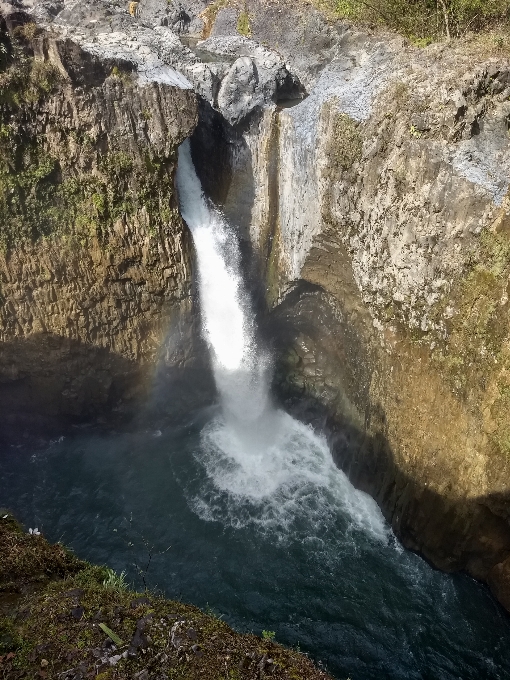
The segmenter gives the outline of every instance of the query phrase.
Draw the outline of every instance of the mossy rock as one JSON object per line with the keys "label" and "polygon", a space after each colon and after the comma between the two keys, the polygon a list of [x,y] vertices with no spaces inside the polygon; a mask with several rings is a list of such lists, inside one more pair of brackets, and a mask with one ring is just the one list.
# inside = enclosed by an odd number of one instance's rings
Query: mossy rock
{"label": "mossy rock", "polygon": [[46,116],[44,106],[53,98],[64,98],[66,84],[52,65],[35,59],[27,41],[3,33],[0,37],[5,44],[6,59],[0,64],[0,248],[8,252],[27,242],[33,243],[42,239],[55,238],[85,246],[92,240],[105,245],[116,221],[129,219],[143,212],[143,222],[151,238],[157,236],[160,230],[175,219],[173,178],[176,161],[176,149],[170,149],[159,155],[148,150],[142,157],[132,157],[117,146],[118,140],[113,138],[108,141],[108,148],[104,149],[104,139],[94,139],[88,129],[70,128],[60,119],[45,119],[45,135],[38,134],[39,117]]}
{"label": "mossy rock", "polygon": [[21,647],[22,641],[14,621],[9,618],[0,618],[0,656],[15,651]]}
{"label": "mossy rock", "polygon": [[237,24],[237,32],[241,35],[245,37],[251,37],[251,31],[250,18],[248,12],[244,8],[239,14]]}
{"label": "mossy rock", "polygon": [[361,158],[362,150],[363,138],[359,130],[359,124],[346,114],[342,113],[335,113],[332,127],[331,140],[327,153],[329,162],[328,164],[332,169],[339,168],[344,171],[350,170]]}
{"label": "mossy rock", "polygon": [[14,591],[21,592],[28,584],[43,583],[52,578],[61,577],[81,570],[85,564],[61,544],[51,545],[41,536],[32,535],[26,532],[8,511],[0,514],[0,591]]}
{"label": "mossy rock", "polygon": [[[19,602],[17,615],[0,620],[0,654],[9,653],[2,660],[1,671],[11,679],[81,677],[100,677],[115,680],[130,678],[171,678],[177,680],[217,680],[223,678],[242,680],[269,675],[276,680],[295,678],[303,680],[328,680],[327,674],[316,668],[306,656],[277,644],[266,634],[264,638],[236,632],[220,619],[193,606],[169,600],[150,592],[138,593],[128,589],[122,578],[111,578],[112,570],[77,560],[60,546],[52,546],[41,536],[28,536],[10,517],[1,527],[1,545],[16,547],[17,558],[2,559],[3,572],[13,569],[12,579],[27,584],[44,566],[52,573],[52,579],[36,590],[32,590]],[[14,551],[7,549],[7,556]]]}

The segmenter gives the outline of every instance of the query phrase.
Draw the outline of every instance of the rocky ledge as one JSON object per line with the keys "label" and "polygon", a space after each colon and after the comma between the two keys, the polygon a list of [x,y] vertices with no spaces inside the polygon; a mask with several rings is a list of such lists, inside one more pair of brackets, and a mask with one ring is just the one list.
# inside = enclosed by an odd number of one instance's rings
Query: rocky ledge
{"label": "rocky ledge", "polygon": [[270,632],[262,638],[236,632],[218,618],[185,603],[166,600],[151,592],[138,593],[128,589],[123,577],[104,567],[95,566],[78,559],[61,545],[50,545],[41,535],[26,532],[7,511],[1,511],[0,519],[0,674],[13,680],[28,678],[64,678],[68,680],[83,680],[87,678],[149,680],[232,677],[243,679],[260,678],[318,680],[329,680],[329,676],[315,667],[306,656],[275,643]]}

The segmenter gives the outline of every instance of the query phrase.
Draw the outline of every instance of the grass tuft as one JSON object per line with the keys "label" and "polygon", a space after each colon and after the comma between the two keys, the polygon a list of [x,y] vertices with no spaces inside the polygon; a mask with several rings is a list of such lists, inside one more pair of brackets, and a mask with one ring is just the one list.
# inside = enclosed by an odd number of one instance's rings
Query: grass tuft
{"label": "grass tuft", "polygon": [[109,568],[91,565],[74,557],[60,545],[52,546],[42,537],[28,536],[10,514],[0,521],[1,563],[5,578],[5,563],[16,572],[3,587],[18,589],[29,583],[44,569],[47,578],[35,588],[29,588],[8,617],[0,618],[0,648],[2,677],[19,680],[36,678],[83,677],[124,680],[142,673],[142,677],[169,677],[175,680],[217,680],[221,678],[244,680],[270,675],[273,680],[329,680],[327,674],[314,667],[306,656],[275,643],[273,631],[264,631],[261,637],[237,633],[219,618],[184,603],[167,600],[153,593],[141,594],[128,590],[123,573],[117,574]]}

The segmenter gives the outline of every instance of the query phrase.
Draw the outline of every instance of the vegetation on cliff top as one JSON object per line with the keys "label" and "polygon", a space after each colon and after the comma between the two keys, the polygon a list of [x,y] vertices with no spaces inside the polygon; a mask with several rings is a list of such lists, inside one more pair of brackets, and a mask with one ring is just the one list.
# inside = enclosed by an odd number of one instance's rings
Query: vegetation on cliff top
{"label": "vegetation on cliff top", "polygon": [[[306,6],[313,5],[331,19],[346,19],[355,23],[388,28],[402,34],[419,47],[423,47],[437,40],[463,37],[467,35],[486,34],[490,33],[496,47],[510,49],[510,0],[304,0],[306,13]],[[210,35],[219,11],[226,7],[234,7],[239,10],[237,31],[240,35],[251,36],[251,21],[246,4],[240,0],[212,0],[200,15],[204,22],[202,38],[206,39]],[[249,11],[257,14],[257,6],[252,6]]]}
{"label": "vegetation on cliff top", "polygon": [[109,569],[92,565],[78,559],[60,545],[51,545],[41,536],[27,534],[8,512],[2,510],[0,519],[0,676],[11,680],[41,678],[100,678],[106,680],[133,678],[140,680],[159,679],[192,680],[199,677],[204,680],[239,680],[270,677],[276,680],[329,680],[327,674],[315,668],[308,658],[297,651],[286,649],[273,641],[273,635],[266,630],[261,639],[253,634],[238,634],[221,620],[190,605],[167,600],[153,593],[136,593],[128,590],[122,578],[115,577]]}
{"label": "vegetation on cliff top", "polygon": [[315,0],[317,5],[338,17],[385,26],[401,33],[420,45],[424,45],[441,38],[459,37],[467,33],[490,29],[496,27],[508,31],[510,19],[510,0],[369,0]]}

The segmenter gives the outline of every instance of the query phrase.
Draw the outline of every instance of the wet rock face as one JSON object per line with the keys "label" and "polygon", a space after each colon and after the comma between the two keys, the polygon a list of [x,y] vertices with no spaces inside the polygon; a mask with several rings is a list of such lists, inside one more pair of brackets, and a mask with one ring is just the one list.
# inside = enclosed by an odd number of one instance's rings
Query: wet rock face
{"label": "wet rock face", "polygon": [[[158,361],[167,366],[184,369],[194,352],[189,337],[194,324],[190,237],[180,217],[173,188],[177,147],[196,126],[196,98],[192,91],[155,82],[141,84],[126,63],[104,60],[84,51],[70,39],[51,36],[41,30],[19,45],[30,73],[52,74],[52,85],[35,99],[30,95],[18,105],[3,110],[17,155],[10,156],[9,143],[3,150],[1,180],[20,201],[1,203],[3,251],[0,256],[2,303],[0,314],[0,399],[4,413],[2,435],[9,440],[24,431],[46,435],[72,424],[116,416],[129,417],[152,383]],[[31,178],[33,190],[29,197],[23,195],[24,178]],[[16,59],[8,72],[15,74]]]}

